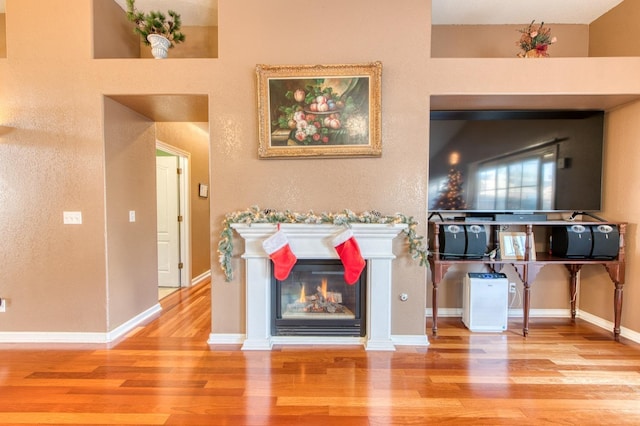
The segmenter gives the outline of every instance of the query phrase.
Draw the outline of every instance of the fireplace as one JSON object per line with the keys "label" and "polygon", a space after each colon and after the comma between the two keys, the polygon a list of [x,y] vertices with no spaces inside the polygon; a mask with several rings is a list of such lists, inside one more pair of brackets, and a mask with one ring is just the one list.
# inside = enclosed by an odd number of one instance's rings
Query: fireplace
{"label": "fireplace", "polygon": [[344,268],[340,260],[328,259],[304,259],[298,261],[286,279],[282,281],[278,280],[272,275],[272,305],[271,336],[365,336],[366,326],[366,268],[362,272],[358,281],[351,286],[344,281]]}
{"label": "fireplace", "polygon": [[[366,324],[361,324],[365,331],[363,336],[318,336],[293,335],[289,336],[273,335],[271,327],[272,315],[272,263],[262,245],[263,241],[277,231],[277,225],[264,223],[252,224],[237,223],[231,226],[244,240],[244,268],[246,331],[240,334],[210,333],[208,344],[242,344],[242,350],[271,350],[274,344],[288,345],[309,344],[348,345],[361,344],[369,351],[395,351],[395,342],[391,335],[392,277],[392,265],[394,257],[392,240],[408,226],[404,224],[351,224],[351,228],[358,243],[363,257],[367,262],[366,270],[361,274],[366,279],[361,283],[366,299],[362,314]],[[287,235],[292,250],[300,262],[309,259],[340,260],[332,243],[336,235],[344,231],[344,227],[327,224],[283,224],[280,229]],[[398,336],[400,343],[414,345],[429,345],[425,333],[414,336]]]}

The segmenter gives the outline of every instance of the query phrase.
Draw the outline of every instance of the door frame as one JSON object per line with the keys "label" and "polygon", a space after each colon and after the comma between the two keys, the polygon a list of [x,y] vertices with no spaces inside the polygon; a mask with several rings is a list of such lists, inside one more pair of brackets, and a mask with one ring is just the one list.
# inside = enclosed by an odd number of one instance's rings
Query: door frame
{"label": "door frame", "polygon": [[179,224],[180,244],[180,260],[183,264],[183,268],[180,271],[180,287],[188,287],[192,285],[191,274],[191,206],[190,187],[191,189],[190,168],[190,153],[174,147],[156,139],[156,149],[177,156],[178,160],[178,167],[182,169],[182,173],[179,176],[179,210],[184,220]]}

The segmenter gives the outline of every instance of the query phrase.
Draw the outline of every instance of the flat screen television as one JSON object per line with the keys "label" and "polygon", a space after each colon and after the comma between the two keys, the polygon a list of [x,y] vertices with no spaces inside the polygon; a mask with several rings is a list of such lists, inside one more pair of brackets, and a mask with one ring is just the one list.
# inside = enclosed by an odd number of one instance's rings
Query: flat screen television
{"label": "flat screen television", "polygon": [[428,211],[433,212],[460,211],[465,212],[496,213],[594,212],[601,210],[601,199],[604,133],[604,111],[487,111],[431,111],[430,127],[428,198]]}

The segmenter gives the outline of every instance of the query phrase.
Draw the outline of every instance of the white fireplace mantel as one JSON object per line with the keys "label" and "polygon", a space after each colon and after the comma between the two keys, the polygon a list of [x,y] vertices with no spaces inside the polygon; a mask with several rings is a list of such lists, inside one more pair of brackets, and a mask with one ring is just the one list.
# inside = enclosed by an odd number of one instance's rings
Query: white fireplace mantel
{"label": "white fireplace mantel", "polygon": [[[351,228],[360,248],[361,254],[367,262],[367,285],[366,334],[365,338],[347,337],[337,337],[271,336],[271,262],[261,243],[276,231],[276,224],[233,224],[232,226],[245,241],[245,251],[242,256],[245,261],[246,271],[246,332],[242,350],[270,350],[274,344],[363,344],[366,350],[391,351],[396,349],[391,337],[391,306],[392,262],[395,257],[392,250],[392,240],[408,226],[404,224],[351,224]],[[281,229],[287,236],[291,249],[298,259],[329,259],[338,258],[331,240],[346,228],[325,224],[281,224]]]}

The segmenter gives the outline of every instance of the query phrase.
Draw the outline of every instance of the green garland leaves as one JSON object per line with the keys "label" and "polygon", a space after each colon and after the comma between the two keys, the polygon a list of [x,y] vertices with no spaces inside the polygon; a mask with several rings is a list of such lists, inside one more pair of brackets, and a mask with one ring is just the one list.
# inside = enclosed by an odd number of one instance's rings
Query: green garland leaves
{"label": "green garland leaves", "polygon": [[256,223],[329,224],[343,226],[348,226],[353,223],[392,224],[408,224],[407,228],[403,230],[408,242],[408,250],[413,259],[419,259],[420,266],[427,266],[427,250],[423,243],[423,237],[416,233],[417,222],[412,218],[399,213],[388,216],[384,216],[374,211],[357,214],[349,210],[345,210],[340,213],[322,213],[317,215],[311,211],[304,213],[292,212],[288,210],[284,211],[276,211],[268,209],[261,209],[257,206],[253,206],[245,211],[239,211],[227,214],[223,223],[223,228],[218,245],[219,261],[227,282],[231,281],[233,277],[231,262],[233,247],[233,233],[232,224],[237,223],[250,225]]}

